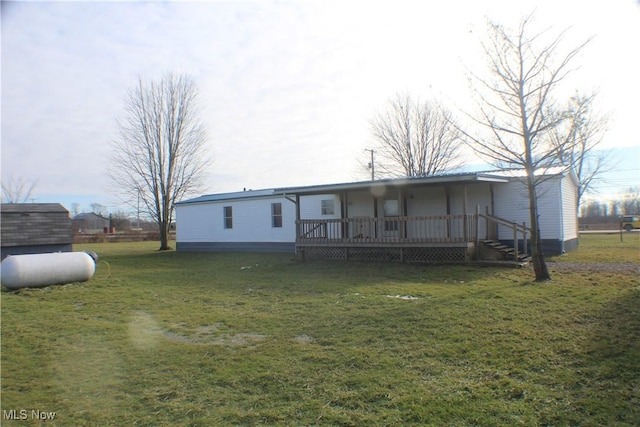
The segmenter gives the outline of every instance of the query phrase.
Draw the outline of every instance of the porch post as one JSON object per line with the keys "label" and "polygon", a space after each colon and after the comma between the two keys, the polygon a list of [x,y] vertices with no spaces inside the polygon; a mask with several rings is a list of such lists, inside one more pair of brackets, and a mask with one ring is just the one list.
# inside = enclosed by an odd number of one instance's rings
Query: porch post
{"label": "porch post", "polygon": [[480,205],[476,205],[475,220],[475,240],[476,248],[479,247],[480,236],[479,235],[480,214]]}
{"label": "porch post", "polygon": [[467,216],[467,186],[465,183],[463,186],[463,194],[464,192],[463,199],[463,229],[464,241],[467,242],[469,241],[469,234]]}
{"label": "porch post", "polygon": [[[490,188],[490,199],[491,215],[495,215],[494,193],[494,184],[492,183],[491,182],[489,186]],[[488,210],[487,213],[489,213]]]}
{"label": "porch post", "polygon": [[373,214],[374,218],[373,225],[373,232],[374,234],[372,238],[377,239],[379,234],[378,229],[378,198],[374,196],[373,197]]}
{"label": "porch post", "polygon": [[301,216],[300,199],[300,195],[296,193],[296,198],[295,202],[296,208],[296,232],[295,241],[297,242],[299,238],[301,235],[301,226],[300,222]]}
{"label": "porch post", "polygon": [[451,209],[450,190],[450,186],[446,185],[445,188],[446,207],[447,225],[446,229],[447,235],[447,239],[451,239],[451,225],[452,225],[450,216],[451,214]]}
{"label": "porch post", "polygon": [[401,239],[407,237],[407,224],[406,220],[407,214],[407,207],[406,194],[402,186],[399,190],[399,210],[400,210],[399,214],[402,219],[400,222],[400,230],[399,230]]}
{"label": "porch post", "polygon": [[340,193],[341,212],[342,234],[342,238],[345,239],[349,238],[348,212],[348,194],[349,193],[345,192]]}
{"label": "porch post", "polygon": [[296,193],[295,204],[295,213],[296,217],[295,224],[295,237],[294,242],[295,251],[296,255],[300,255],[302,261],[305,262],[305,254],[304,249],[301,249],[299,253],[297,244],[301,235],[301,228],[300,219],[301,215],[300,200],[300,195]]}
{"label": "porch post", "polygon": [[518,256],[519,252],[518,247],[519,240],[517,234],[517,223],[514,222],[513,225],[513,236],[515,260],[516,261],[518,260]]}

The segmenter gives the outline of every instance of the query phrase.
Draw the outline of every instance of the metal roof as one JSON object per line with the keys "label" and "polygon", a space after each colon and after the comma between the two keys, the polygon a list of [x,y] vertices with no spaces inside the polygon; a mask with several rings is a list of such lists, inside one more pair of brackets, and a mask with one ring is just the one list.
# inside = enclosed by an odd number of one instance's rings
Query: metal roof
{"label": "metal roof", "polygon": [[508,183],[510,178],[489,172],[475,172],[473,173],[460,173],[437,175],[425,177],[412,177],[383,179],[371,181],[361,181],[357,182],[295,187],[279,188],[274,190],[278,194],[293,194],[304,195],[329,193],[339,191],[367,189],[379,187],[393,187],[398,188],[402,187],[432,185],[456,183],[492,182]]}
{"label": "metal roof", "polygon": [[254,198],[274,197],[282,195],[275,193],[274,189],[263,189],[259,190],[249,190],[237,192],[223,193],[204,195],[198,197],[177,202],[176,205],[180,205],[198,203],[202,203],[220,201],[227,201]]}
{"label": "metal roof", "polygon": [[[224,201],[239,200],[253,198],[282,197],[288,195],[300,195],[327,194],[342,191],[365,190],[387,187],[396,188],[418,186],[485,182],[490,183],[506,183],[515,178],[522,176],[523,170],[493,170],[491,171],[452,173],[428,176],[416,177],[390,178],[371,181],[364,181],[292,187],[285,187],[272,189],[252,190],[229,193],[210,194],[178,202],[175,205]],[[563,172],[549,169],[545,172],[550,175],[556,175]]]}

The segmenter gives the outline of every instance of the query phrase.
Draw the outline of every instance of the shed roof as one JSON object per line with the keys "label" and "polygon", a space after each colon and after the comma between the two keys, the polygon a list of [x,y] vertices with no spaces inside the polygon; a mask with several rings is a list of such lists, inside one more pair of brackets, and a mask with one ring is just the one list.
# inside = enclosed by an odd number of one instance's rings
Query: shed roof
{"label": "shed roof", "polygon": [[13,213],[51,213],[55,212],[60,213],[64,213],[68,214],[68,210],[58,203],[2,203],[0,209],[2,212]]}

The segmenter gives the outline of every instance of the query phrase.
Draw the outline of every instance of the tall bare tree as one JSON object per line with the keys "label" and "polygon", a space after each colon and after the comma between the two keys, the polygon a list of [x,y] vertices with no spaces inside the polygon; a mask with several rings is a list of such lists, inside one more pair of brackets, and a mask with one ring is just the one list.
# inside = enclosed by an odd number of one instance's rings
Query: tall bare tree
{"label": "tall bare tree", "polygon": [[579,206],[583,195],[591,188],[593,183],[598,179],[599,175],[607,170],[607,157],[606,152],[596,152],[607,130],[607,117],[596,112],[594,106],[596,93],[588,95],[577,94],[571,97],[564,112],[567,118],[565,125],[554,128],[551,132],[551,139],[557,151],[557,156],[563,164],[572,169],[579,183],[577,206]]}
{"label": "tall bare tree", "polygon": [[[537,282],[551,279],[543,254],[539,221],[537,192],[539,185],[544,179],[544,172],[563,163],[558,156],[558,148],[552,141],[551,132],[567,120],[567,114],[553,114],[554,111],[562,111],[554,97],[556,90],[572,71],[571,64],[588,40],[565,53],[559,51],[565,32],[551,36],[548,30],[537,32],[532,31],[532,15],[523,19],[517,29],[509,30],[496,23],[488,23],[488,38],[482,45],[487,61],[489,77],[472,75],[473,88],[477,101],[478,112],[469,116],[482,127],[477,134],[466,133],[477,153],[496,166],[517,168],[526,170],[525,182],[528,194],[530,223],[532,232],[531,241],[532,261]],[[573,151],[567,146],[575,143],[568,137],[566,151]]]}
{"label": "tall bare tree", "polygon": [[408,94],[403,95],[397,94],[394,98],[390,99],[385,109],[374,117],[370,122],[373,134],[378,142],[377,150],[380,160],[376,165],[378,171],[387,176],[427,176],[441,173],[459,166],[458,159],[458,145],[462,140],[460,132],[453,122],[452,114],[440,105],[430,102],[422,102],[414,99]]}
{"label": "tall bare tree", "polygon": [[139,197],[147,213],[158,224],[160,235],[160,250],[169,250],[169,234],[174,214],[174,203],[190,193],[198,189],[206,163],[205,149],[206,135],[199,117],[197,98],[198,92],[194,81],[190,76],[167,74],[158,81],[145,82],[140,79],[135,87],[130,90],[125,98],[125,114],[119,122],[119,137],[115,142],[109,172],[111,179],[118,191],[134,206]]}
{"label": "tall bare tree", "polygon": [[2,193],[2,200],[6,203],[24,203],[28,201],[37,183],[37,180],[29,181],[21,177],[15,178],[12,176],[7,176],[1,181]]}

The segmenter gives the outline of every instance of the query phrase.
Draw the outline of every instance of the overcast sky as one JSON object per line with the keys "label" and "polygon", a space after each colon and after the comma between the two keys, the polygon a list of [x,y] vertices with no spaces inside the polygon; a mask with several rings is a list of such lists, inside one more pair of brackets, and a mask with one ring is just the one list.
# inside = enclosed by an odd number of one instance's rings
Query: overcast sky
{"label": "overcast sky", "polygon": [[111,144],[117,133],[116,119],[123,113],[123,97],[138,79],[157,79],[167,72],[191,74],[199,84],[202,115],[209,135],[207,147],[212,159],[206,182],[206,193],[348,181],[366,179],[368,172],[361,167],[373,142],[368,121],[397,91],[437,100],[453,110],[468,108],[467,70],[485,66],[477,45],[488,17],[511,27],[535,9],[537,27],[557,32],[571,26],[563,47],[570,48],[591,36],[596,36],[577,59],[578,68],[565,88],[566,93],[600,91],[599,107],[612,116],[604,147],[628,147],[635,167],[629,165],[632,184],[640,185],[638,124],[640,91],[640,4],[635,0],[439,1],[290,1],[134,2],[2,2],[2,176],[38,181],[32,198],[40,202],[62,201],[69,209],[74,201],[86,208],[95,201],[115,210],[117,202],[105,173]]}

